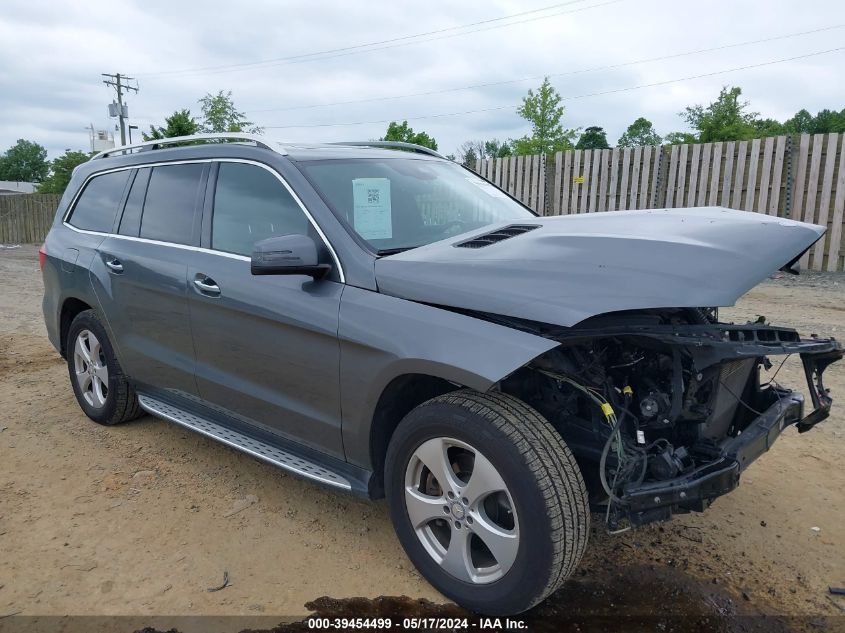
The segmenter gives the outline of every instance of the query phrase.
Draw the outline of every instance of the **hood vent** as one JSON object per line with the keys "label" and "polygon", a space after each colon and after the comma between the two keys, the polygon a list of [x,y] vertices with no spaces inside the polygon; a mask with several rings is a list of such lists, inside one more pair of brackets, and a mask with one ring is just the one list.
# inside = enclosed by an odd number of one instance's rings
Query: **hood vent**
{"label": "hood vent", "polygon": [[466,241],[455,244],[456,247],[467,248],[482,248],[536,229],[542,225],[513,224],[489,233],[481,235]]}

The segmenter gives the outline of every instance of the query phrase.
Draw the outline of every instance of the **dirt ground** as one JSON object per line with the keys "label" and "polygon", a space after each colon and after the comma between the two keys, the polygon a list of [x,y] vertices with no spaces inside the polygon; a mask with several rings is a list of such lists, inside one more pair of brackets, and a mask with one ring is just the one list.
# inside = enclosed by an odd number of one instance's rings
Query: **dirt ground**
{"label": "dirt ground", "polygon": [[[75,403],[63,361],[47,342],[40,310],[42,288],[35,247],[25,246],[12,250],[0,249],[0,576],[0,615],[246,615],[307,614],[305,604],[323,595],[336,599],[403,595],[446,603],[413,569],[395,538],[384,502],[369,503],[307,483],[214,442],[149,416],[127,425],[107,429],[89,422]],[[791,616],[831,616],[845,612],[845,599],[830,596],[828,586],[845,586],[845,362],[826,372],[827,385],[840,400],[829,420],[801,437],[792,429],[744,475],[740,489],[716,502],[707,513],[676,517],[672,522],[614,536],[606,536],[596,516],[591,543],[580,572],[532,618],[591,610],[630,614],[690,608],[708,613],[760,613]],[[722,310],[721,318],[741,322],[764,315],[775,323],[795,325],[803,335],[845,335],[845,275],[808,274],[769,280],[745,296],[735,308]],[[790,359],[777,378],[783,384],[803,385],[798,359]],[[232,584],[219,592],[206,591],[221,583],[226,570]]]}

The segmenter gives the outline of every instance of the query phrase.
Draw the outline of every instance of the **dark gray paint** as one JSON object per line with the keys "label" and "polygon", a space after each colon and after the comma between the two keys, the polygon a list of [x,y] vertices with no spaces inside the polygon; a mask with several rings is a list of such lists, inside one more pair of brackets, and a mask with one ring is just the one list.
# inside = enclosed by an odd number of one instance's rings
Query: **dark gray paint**
{"label": "dark gray paint", "polygon": [[532,320],[570,327],[589,317],[622,310],[674,307],[731,306],[746,292],[822,237],[825,228],[780,218],[717,207],[702,208],[612,212],[539,218],[521,223],[543,225],[539,229],[478,249],[455,247],[458,243],[497,227],[432,244],[376,261],[376,280],[380,292],[410,300]]}
{"label": "dark gray paint", "polygon": [[[314,282],[309,276],[251,276],[249,261],[202,252],[191,253],[188,270],[191,322],[196,359],[195,368],[200,397],[264,429],[321,449],[336,457],[343,457],[340,429],[338,315],[343,285],[332,281]],[[192,283],[198,277],[210,277],[220,290],[219,295],[206,295]]]}
{"label": "dark gray paint", "polygon": [[[187,292],[187,249],[111,236],[104,239],[90,265],[90,281],[95,291],[101,312],[111,331],[111,339],[115,342],[123,371],[137,382],[167,390],[191,394],[197,393],[194,371],[194,351],[191,339]],[[116,272],[107,267],[106,260],[117,259],[123,268],[122,272]]]}
{"label": "dark gray paint", "polygon": [[463,315],[365,290],[350,287],[344,292],[340,311],[341,381],[344,444],[347,458],[354,464],[369,468],[369,428],[380,395],[394,378],[408,374],[421,374],[435,376],[481,391],[487,391],[492,385],[541,354],[557,346],[558,342]]}

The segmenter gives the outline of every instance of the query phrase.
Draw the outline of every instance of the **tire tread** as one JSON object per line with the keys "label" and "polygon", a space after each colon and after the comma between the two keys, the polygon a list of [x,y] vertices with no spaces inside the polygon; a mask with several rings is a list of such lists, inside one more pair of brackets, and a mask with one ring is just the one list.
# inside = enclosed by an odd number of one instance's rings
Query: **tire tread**
{"label": "tire tread", "polygon": [[[140,406],[135,389],[122,370],[116,357],[113,347],[105,329],[97,314],[92,308],[79,313],[74,319],[69,328],[67,345],[68,351],[73,349],[73,339],[78,326],[82,325],[100,330],[94,334],[104,339],[110,375],[114,375],[115,379],[115,406],[113,412],[108,418],[94,421],[100,424],[111,426],[134,420],[144,414]],[[69,368],[72,361],[68,353],[68,362]]]}
{"label": "tire tread", "polygon": [[554,553],[550,568],[551,572],[546,586],[534,599],[529,608],[540,602],[560,587],[574,571],[583,556],[588,539],[590,518],[585,483],[572,453],[559,434],[545,418],[531,406],[511,395],[499,392],[480,392],[464,389],[436,397],[421,406],[431,403],[441,403],[461,407],[485,418],[500,432],[512,441],[524,458],[544,499],[549,522]]}

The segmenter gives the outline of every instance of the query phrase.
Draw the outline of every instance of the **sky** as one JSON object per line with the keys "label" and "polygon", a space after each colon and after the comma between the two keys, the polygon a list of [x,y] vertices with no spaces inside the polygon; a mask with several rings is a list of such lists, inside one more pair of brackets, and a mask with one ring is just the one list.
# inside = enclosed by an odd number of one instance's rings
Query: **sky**
{"label": "sky", "polygon": [[707,3],[677,0],[498,0],[451,2],[445,0],[344,2],[336,0],[228,1],[95,0],[71,2],[28,0],[4,0],[0,9],[0,153],[21,137],[45,145],[52,159],[67,149],[89,150],[87,126],[114,130],[116,120],[108,117],[107,106],[114,98],[114,89],[103,84],[101,73],[121,73],[135,78],[140,91],[127,95],[131,123],[145,130],[180,108],[199,114],[198,99],[207,93],[231,90],[236,106],[275,140],[295,142],[370,140],[384,135],[389,120],[404,121],[434,137],[443,153],[452,153],[466,140],[522,137],[530,130],[515,110],[529,88],[537,88],[545,74],[565,100],[564,127],[603,126],[612,145],[636,117],[646,116],[661,134],[687,129],[678,115],[686,106],[713,102],[722,86],[740,86],[753,111],[782,121],[803,107],[811,111],[845,108],[845,4],[839,0],[786,1],[711,0]]}

